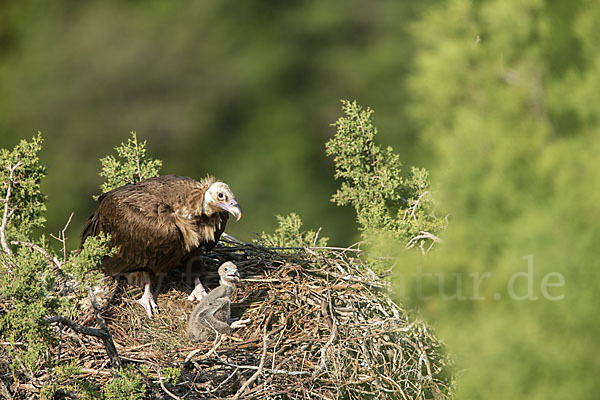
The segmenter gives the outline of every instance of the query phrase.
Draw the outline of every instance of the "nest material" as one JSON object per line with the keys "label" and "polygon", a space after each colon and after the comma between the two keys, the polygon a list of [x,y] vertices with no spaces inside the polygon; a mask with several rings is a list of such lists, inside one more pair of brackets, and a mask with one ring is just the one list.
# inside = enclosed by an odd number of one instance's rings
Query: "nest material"
{"label": "nest material", "polygon": [[[396,399],[445,399],[451,397],[452,383],[449,363],[441,344],[423,322],[411,320],[405,311],[391,300],[382,282],[349,250],[301,250],[285,254],[261,246],[236,244],[218,247],[207,257],[189,262],[184,270],[176,270],[161,278],[158,299],[160,314],[150,321],[134,299],[139,297],[138,289],[121,290],[105,307],[104,315],[122,360],[141,367],[155,379],[153,396],[181,398],[300,399],[314,398],[333,399],[391,398]],[[247,327],[236,330],[232,337],[220,336],[214,342],[194,343],[186,335],[187,320],[193,307],[186,297],[192,288],[190,271],[203,271],[202,281],[210,288],[217,286],[216,268],[224,261],[235,261],[243,278],[232,299],[232,317],[251,319]],[[78,335],[67,331],[63,333],[62,362],[74,360],[82,366],[83,378],[102,384],[114,377],[102,345],[96,338]],[[166,388],[160,371],[166,367],[182,367],[182,376],[178,384]],[[93,315],[79,322],[93,324]]]}

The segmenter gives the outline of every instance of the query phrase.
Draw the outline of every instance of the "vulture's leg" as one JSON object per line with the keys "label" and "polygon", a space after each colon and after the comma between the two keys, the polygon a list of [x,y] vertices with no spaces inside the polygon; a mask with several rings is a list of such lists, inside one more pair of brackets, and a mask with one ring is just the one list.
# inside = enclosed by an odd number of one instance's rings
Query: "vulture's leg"
{"label": "vulture's leg", "polygon": [[144,293],[138,301],[138,303],[142,305],[146,311],[149,318],[152,318],[153,312],[158,313],[158,307],[154,299],[151,289],[151,283],[150,278],[148,274],[143,274],[142,279],[142,283],[144,286]]}
{"label": "vulture's leg", "polygon": [[200,280],[197,276],[195,279],[195,287],[194,289],[188,297],[188,301],[201,300],[205,295],[206,297],[207,293]]}

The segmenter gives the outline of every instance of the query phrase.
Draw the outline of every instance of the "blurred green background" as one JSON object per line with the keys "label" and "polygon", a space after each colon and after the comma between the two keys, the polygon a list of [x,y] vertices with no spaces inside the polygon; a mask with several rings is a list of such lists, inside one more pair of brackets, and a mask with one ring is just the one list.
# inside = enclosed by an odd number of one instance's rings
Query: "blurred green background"
{"label": "blurred green background", "polygon": [[48,196],[48,229],[55,232],[63,226],[72,210],[75,214],[71,236],[75,236],[94,206],[91,196],[98,193],[100,164],[97,159],[110,153],[135,130],[141,140],[147,139],[149,156],[164,160],[162,172],[201,178],[209,173],[228,183],[245,210],[242,222],[228,226],[229,234],[252,241],[255,232],[272,231],[276,224],[274,214],[299,213],[307,227],[323,230],[337,244],[352,244],[357,238],[352,210],[337,207],[328,200],[335,191],[332,161],[324,156],[324,143],[335,131],[330,125],[341,115],[339,99],[353,98],[378,110],[382,141],[395,145],[407,162],[414,161],[415,134],[403,116],[406,100],[403,79],[410,66],[414,48],[406,27],[424,5],[384,3],[300,1],[286,2],[252,1],[201,1],[179,4],[160,1],[99,1],[83,2],[63,0],[49,3],[41,1],[0,1],[0,146],[11,147],[21,138],[29,138],[39,130],[45,137],[43,160],[49,168],[44,188]]}
{"label": "blurred green background", "polygon": [[[244,209],[244,219],[227,227],[231,234],[250,241],[254,233],[274,229],[276,214],[299,213],[308,229],[322,228],[332,245],[347,245],[358,239],[352,209],[335,207],[329,200],[336,187],[331,159],[325,158],[323,144],[334,132],[330,125],[341,115],[339,98],[356,99],[360,104],[374,108],[380,143],[393,146],[405,164],[429,168],[440,212],[450,214],[442,246],[425,258],[411,253],[400,254],[395,269],[396,297],[417,306],[445,338],[456,361],[460,399],[595,399],[600,391],[600,319],[597,315],[598,245],[600,238],[600,3],[592,0],[560,1],[522,0],[430,0],[417,2],[215,1],[180,3],[157,1],[0,1],[0,146],[7,147],[42,130],[46,141],[42,157],[49,170],[44,189],[48,195],[48,231],[59,231],[72,210],[76,212],[70,236],[75,237],[94,206],[91,196],[98,193],[100,159],[136,130],[140,139],[148,139],[149,155],[164,160],[163,171],[200,178],[208,172],[229,183]],[[515,273],[528,271],[528,255],[532,256],[534,300],[518,300],[507,293],[507,283]],[[446,277],[443,294],[436,280],[426,282],[417,296],[412,276],[417,268]],[[548,273],[561,273],[565,285],[547,289],[557,302],[542,295],[541,282]],[[455,293],[460,275],[467,299],[448,299],[447,293]],[[469,275],[489,273],[475,294]],[[521,295],[528,292],[528,282],[520,278],[513,291]]]}

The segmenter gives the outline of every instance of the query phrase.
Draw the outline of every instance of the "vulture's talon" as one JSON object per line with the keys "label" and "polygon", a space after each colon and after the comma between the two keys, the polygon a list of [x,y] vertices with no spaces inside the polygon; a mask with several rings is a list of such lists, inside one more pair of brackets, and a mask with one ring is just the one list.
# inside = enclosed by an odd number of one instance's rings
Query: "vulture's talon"
{"label": "vulture's talon", "polygon": [[159,314],[159,310],[158,307],[153,298],[143,297],[136,301],[143,306],[149,318],[153,318],[153,313]]}
{"label": "vulture's talon", "polygon": [[199,278],[195,278],[195,285],[196,285],[194,289],[188,297],[188,301],[200,300],[207,295],[207,293],[201,282]]}
{"label": "vulture's talon", "polygon": [[200,291],[197,287],[196,289],[194,289],[188,297],[188,300],[191,301],[197,300],[199,301],[208,294],[207,293],[203,287]]}
{"label": "vulture's talon", "polygon": [[143,293],[142,297],[137,302],[142,305],[146,311],[149,318],[152,318],[154,312],[158,313],[158,307],[155,301],[151,291],[151,286],[148,281],[145,285],[144,295]]}

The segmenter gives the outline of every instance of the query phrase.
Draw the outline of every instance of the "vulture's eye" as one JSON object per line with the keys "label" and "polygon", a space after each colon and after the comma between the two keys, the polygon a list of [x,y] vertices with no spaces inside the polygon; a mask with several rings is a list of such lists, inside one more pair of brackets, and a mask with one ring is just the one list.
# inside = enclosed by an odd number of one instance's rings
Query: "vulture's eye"
{"label": "vulture's eye", "polygon": [[219,192],[217,195],[218,200],[222,200],[220,201],[224,200],[225,196],[224,196],[223,192]]}
{"label": "vulture's eye", "polygon": [[229,268],[227,267],[225,267],[224,270],[225,272],[229,272]]}

